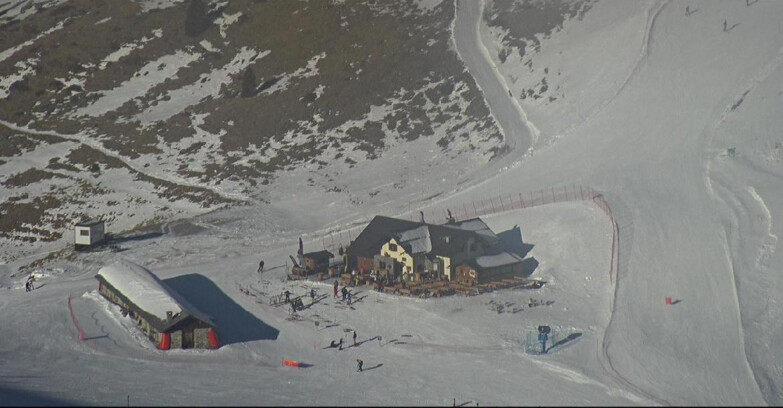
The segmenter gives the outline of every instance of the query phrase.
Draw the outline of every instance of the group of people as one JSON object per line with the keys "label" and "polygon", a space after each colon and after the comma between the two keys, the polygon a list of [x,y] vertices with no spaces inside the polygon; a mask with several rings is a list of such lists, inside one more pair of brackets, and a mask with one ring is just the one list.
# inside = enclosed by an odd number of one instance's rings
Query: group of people
{"label": "group of people", "polygon": [[[335,348],[335,347],[342,351],[343,347],[343,339],[341,338],[340,337],[339,341],[332,340],[330,344],[330,348]],[[353,343],[354,347],[358,347],[357,337],[357,333],[354,329],[353,334]]]}
{"label": "group of people", "polygon": [[[352,301],[352,295],[350,291],[344,286],[340,291],[340,292],[342,296],[342,300],[347,302],[348,305],[351,305]],[[335,280],[334,285],[334,297],[337,298],[338,294],[338,290],[339,284],[337,280]]]}

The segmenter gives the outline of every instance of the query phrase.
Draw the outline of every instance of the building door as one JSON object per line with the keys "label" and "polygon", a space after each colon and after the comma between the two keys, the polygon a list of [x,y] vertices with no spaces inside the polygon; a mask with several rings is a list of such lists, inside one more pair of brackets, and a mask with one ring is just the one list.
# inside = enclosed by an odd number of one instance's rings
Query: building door
{"label": "building door", "polygon": [[182,330],[182,348],[184,349],[189,348],[193,348],[194,346],[194,329],[192,328],[187,328]]}

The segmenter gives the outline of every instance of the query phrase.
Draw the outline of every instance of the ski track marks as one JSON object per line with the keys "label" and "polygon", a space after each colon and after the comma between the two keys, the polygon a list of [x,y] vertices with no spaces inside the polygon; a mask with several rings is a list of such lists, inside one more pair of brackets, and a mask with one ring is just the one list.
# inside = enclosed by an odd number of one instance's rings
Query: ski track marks
{"label": "ski track marks", "polygon": [[647,21],[638,56],[632,67],[628,72],[621,84],[613,94],[603,101],[593,105],[583,119],[576,122],[561,132],[561,135],[556,135],[552,141],[569,134],[590,120],[601,112],[620,95],[635,76],[640,72],[641,68],[651,53],[652,45],[652,37],[656,21],[664,7],[666,7],[672,0],[662,0],[646,11],[647,16]]}
{"label": "ski track marks", "polygon": [[[713,171],[714,161],[722,156],[714,152],[723,151],[714,147],[716,132],[738,105],[736,101],[743,99],[783,64],[783,48],[779,48],[773,59],[765,64],[728,99],[721,102],[723,109],[717,108],[714,114],[717,118],[703,130],[701,137],[704,139],[707,153],[705,157],[705,184],[710,195],[727,208],[732,215],[728,228],[735,224],[738,228],[743,224],[742,220],[750,216],[751,212],[739,192],[732,190],[730,180],[725,180]],[[724,236],[724,250],[726,254],[728,267],[732,275],[735,301],[738,317],[738,328],[741,345],[747,366],[762,397],[770,404],[769,398],[762,390],[759,380],[759,375],[753,367],[746,342],[746,334],[744,330],[745,319],[741,306],[739,290],[739,281],[735,272],[735,261],[732,255],[730,239],[732,235],[729,230]],[[755,264],[756,268],[763,265],[765,257],[771,256],[777,246],[777,237],[771,233],[772,224],[771,215],[767,206],[752,186],[748,186],[747,192],[765,218],[767,236],[759,239],[761,243]],[[739,158],[737,162],[752,170],[770,175],[778,176],[746,159]]]}

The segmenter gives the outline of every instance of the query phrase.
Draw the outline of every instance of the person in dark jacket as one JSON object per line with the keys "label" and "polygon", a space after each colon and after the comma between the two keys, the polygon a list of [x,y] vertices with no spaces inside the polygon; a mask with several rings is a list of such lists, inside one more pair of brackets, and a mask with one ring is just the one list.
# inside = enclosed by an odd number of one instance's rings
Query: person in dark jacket
{"label": "person in dark jacket", "polygon": [[357,359],[357,368],[358,366],[357,372],[361,372],[362,371],[363,361],[361,359]]}
{"label": "person in dark jacket", "polygon": [[353,333],[353,340],[354,346],[357,346],[357,333],[355,330]]}

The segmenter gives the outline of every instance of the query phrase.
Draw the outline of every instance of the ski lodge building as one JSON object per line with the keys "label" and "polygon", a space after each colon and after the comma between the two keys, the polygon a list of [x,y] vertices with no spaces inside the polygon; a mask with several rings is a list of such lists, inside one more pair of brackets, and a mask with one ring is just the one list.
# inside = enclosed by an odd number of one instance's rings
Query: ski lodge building
{"label": "ski lodge building", "polygon": [[171,348],[196,348],[215,349],[219,347],[215,324],[209,316],[199,311],[145,268],[130,261],[121,260],[112,264],[102,267],[95,277],[99,282],[99,293],[111,302],[120,306],[124,314],[128,314],[135,319],[139,327],[159,349],[167,350]]}
{"label": "ski lodge building", "polygon": [[481,218],[476,218],[440,225],[376,216],[350,245],[348,252],[358,271],[376,271],[383,277],[387,276],[415,283],[424,280],[446,280],[469,285],[474,285],[521,273],[523,268],[523,260],[527,251],[518,226],[496,235]]}

